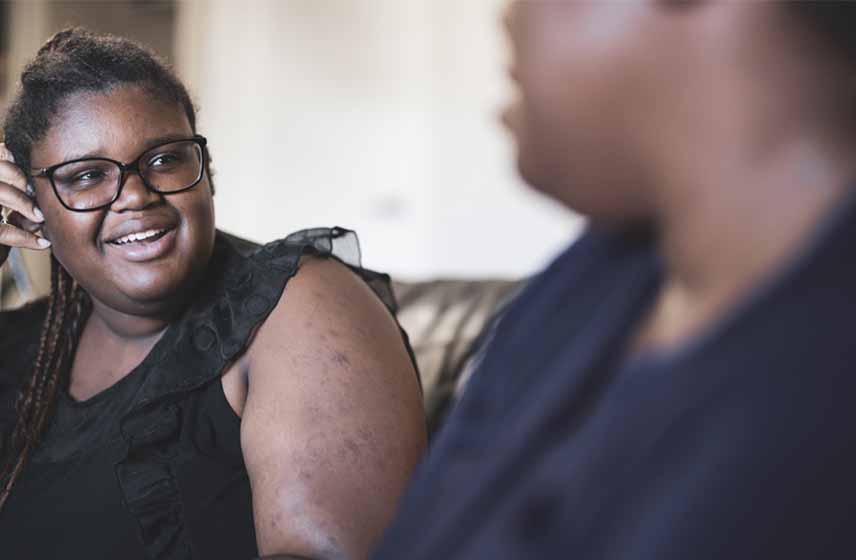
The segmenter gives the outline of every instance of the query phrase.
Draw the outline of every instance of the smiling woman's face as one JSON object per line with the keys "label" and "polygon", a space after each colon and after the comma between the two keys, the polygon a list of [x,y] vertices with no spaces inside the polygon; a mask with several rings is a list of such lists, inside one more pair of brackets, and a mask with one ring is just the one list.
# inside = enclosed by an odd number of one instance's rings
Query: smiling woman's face
{"label": "smiling woman's face", "polygon": [[[109,208],[85,213],[69,211],[63,207],[46,178],[35,178],[37,201],[45,216],[44,234],[51,239],[54,255],[78,283],[99,303],[125,314],[150,316],[169,313],[202,275],[212,252],[215,232],[213,200],[207,175],[191,190],[165,196],[148,190],[137,173],[129,173],[120,196]],[[122,86],[102,93],[79,93],[66,98],[45,138],[32,146],[31,159],[33,168],[41,168],[81,157],[103,157],[127,163],[134,160],[147,149],[166,140],[191,138],[194,133],[181,106],[155,97],[140,87]],[[130,233],[156,232],[150,239],[119,244],[116,240]]]}

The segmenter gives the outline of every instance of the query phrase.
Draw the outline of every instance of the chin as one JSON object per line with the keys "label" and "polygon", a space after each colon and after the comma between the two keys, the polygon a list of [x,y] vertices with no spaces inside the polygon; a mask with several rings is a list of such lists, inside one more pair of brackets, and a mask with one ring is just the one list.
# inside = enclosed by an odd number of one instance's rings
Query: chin
{"label": "chin", "polygon": [[517,163],[517,171],[522,180],[532,189],[537,192],[558,201],[565,206],[569,206],[563,196],[563,190],[556,174],[549,172],[549,167],[542,164],[527,156],[526,152],[521,150],[518,154]]}
{"label": "chin", "polygon": [[160,314],[183,305],[195,283],[190,271],[184,271],[179,274],[172,272],[168,274],[154,270],[136,272],[115,281],[112,302],[105,302],[110,306],[122,311],[134,314]]}

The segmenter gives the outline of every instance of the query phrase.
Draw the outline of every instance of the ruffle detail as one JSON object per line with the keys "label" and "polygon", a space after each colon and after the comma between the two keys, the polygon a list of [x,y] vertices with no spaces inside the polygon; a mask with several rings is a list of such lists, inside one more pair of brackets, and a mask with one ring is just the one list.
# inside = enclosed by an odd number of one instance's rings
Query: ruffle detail
{"label": "ruffle detail", "polygon": [[174,466],[180,459],[179,444],[182,426],[181,397],[215,379],[245,350],[253,331],[274,310],[288,281],[297,271],[302,257],[308,254],[339,259],[363,277],[394,313],[395,307],[387,276],[361,269],[358,241],[354,232],[340,228],[304,230],[260,248],[219,232],[208,276],[212,279],[183,318],[170,326],[147,360],[149,369],[129,411],[121,421],[121,433],[127,445],[126,457],[115,465],[115,471],[128,509],[137,520],[147,557],[159,560],[185,560],[193,557]]}

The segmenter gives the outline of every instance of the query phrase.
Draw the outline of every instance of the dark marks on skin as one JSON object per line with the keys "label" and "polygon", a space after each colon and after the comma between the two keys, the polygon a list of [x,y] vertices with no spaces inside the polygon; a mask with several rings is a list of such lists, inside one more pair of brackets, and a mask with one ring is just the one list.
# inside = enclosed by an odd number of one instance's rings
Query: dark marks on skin
{"label": "dark marks on skin", "polygon": [[345,464],[349,464],[356,467],[360,462],[362,454],[362,451],[358,443],[349,437],[345,437],[338,451],[339,460]]}
{"label": "dark marks on skin", "polygon": [[270,525],[272,529],[276,529],[282,525],[282,522],[285,515],[283,511],[279,510],[272,516],[270,521]]}
{"label": "dark marks on skin", "polygon": [[350,369],[351,361],[345,353],[338,351],[333,351],[331,354],[331,359],[334,364],[341,367]]}
{"label": "dark marks on skin", "polygon": [[365,339],[371,338],[370,337],[370,331],[366,328],[362,326],[358,325],[355,328],[356,333],[358,334],[360,338]]}

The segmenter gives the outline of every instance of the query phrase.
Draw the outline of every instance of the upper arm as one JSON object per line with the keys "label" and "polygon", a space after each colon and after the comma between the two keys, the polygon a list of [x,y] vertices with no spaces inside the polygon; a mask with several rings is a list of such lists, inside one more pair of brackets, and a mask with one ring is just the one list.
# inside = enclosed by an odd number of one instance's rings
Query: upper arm
{"label": "upper arm", "polygon": [[335,260],[309,259],[290,282],[274,311],[258,332],[248,352],[249,384],[241,427],[242,447],[252,487],[257,538],[260,554],[285,553],[320,556],[365,557],[393,515],[410,474],[424,450],[426,434],[418,380],[394,320],[376,296],[356,275]]}

